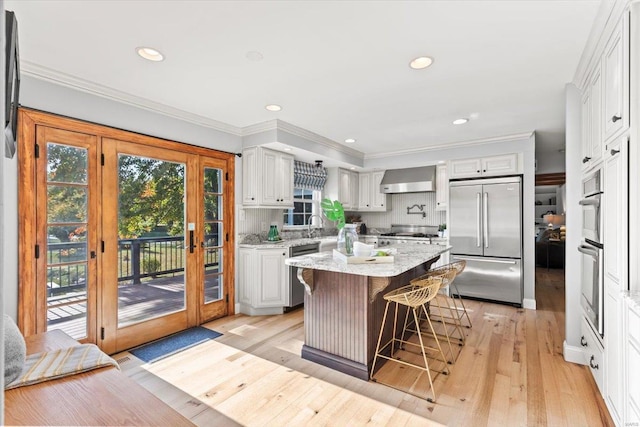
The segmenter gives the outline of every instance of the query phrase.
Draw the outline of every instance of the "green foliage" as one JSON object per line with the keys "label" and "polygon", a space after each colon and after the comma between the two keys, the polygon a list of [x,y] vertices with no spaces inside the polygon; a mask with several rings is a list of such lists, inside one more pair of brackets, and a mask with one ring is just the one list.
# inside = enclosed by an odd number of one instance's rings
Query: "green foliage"
{"label": "green foliage", "polygon": [[148,273],[154,273],[161,270],[161,261],[155,258],[144,258],[142,262],[143,268],[144,271]]}
{"label": "green foliage", "polygon": [[446,224],[440,224],[438,230],[438,231],[442,231],[446,230],[447,226],[446,228]]}
{"label": "green foliage", "polygon": [[336,222],[336,227],[341,230],[345,224],[345,218],[344,209],[341,203],[337,200],[333,201],[327,198],[326,198],[321,201],[321,207],[325,216],[331,221]]}

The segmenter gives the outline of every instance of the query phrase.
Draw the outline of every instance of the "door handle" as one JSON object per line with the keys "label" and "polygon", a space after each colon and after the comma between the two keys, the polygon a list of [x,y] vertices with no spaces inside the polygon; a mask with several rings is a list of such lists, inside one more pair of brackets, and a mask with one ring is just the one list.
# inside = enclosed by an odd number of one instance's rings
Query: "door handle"
{"label": "door handle", "polygon": [[589,205],[593,206],[597,206],[600,204],[600,200],[598,199],[583,199],[579,201],[579,205],[585,206]]}
{"label": "door handle", "polygon": [[599,365],[594,363],[595,359],[595,356],[593,355],[592,354],[589,363],[590,367],[593,369],[599,369]]}
{"label": "door handle", "polygon": [[453,257],[457,260],[463,260],[477,262],[482,262],[498,264],[508,264],[513,265],[517,264],[517,261],[507,260],[495,259],[473,258],[465,257],[457,255]]}
{"label": "door handle", "polygon": [[485,248],[489,247],[488,224],[488,194],[486,191],[483,196],[483,226],[484,238]]}
{"label": "door handle", "polygon": [[481,194],[477,193],[476,197],[477,205],[477,224],[476,233],[477,243],[477,247],[481,247],[481,239],[480,235],[481,223]]}
{"label": "door handle", "polygon": [[584,336],[581,336],[581,342],[580,340],[581,346],[586,347],[588,346],[588,343],[586,341]]}
{"label": "door handle", "polygon": [[594,258],[597,258],[598,254],[597,250],[595,250],[589,247],[581,245],[581,246],[578,247],[578,251],[582,253],[590,256]]}
{"label": "door handle", "polygon": [[620,151],[620,150],[611,149],[610,151],[610,155],[613,156],[621,152]]}
{"label": "door handle", "polygon": [[617,121],[622,119],[622,117],[620,116],[615,115],[611,117],[613,118],[611,119],[613,123],[617,122]]}
{"label": "door handle", "polygon": [[195,243],[195,239],[194,232],[195,231],[191,230],[189,232],[189,249],[190,253],[194,253],[194,250],[196,246]]}

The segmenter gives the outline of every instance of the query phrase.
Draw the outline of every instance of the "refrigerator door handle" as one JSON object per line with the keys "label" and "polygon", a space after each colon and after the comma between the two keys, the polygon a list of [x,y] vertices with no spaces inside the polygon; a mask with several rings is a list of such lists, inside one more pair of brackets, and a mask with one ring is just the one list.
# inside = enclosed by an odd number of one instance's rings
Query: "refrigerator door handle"
{"label": "refrigerator door handle", "polygon": [[477,242],[476,246],[481,248],[481,237],[480,233],[481,227],[481,217],[482,219],[481,210],[481,194],[477,192],[476,196],[477,208],[477,221],[476,234]]}
{"label": "refrigerator door handle", "polygon": [[484,191],[483,198],[483,231],[484,235],[483,236],[485,244],[485,248],[489,248],[488,224],[488,193]]}
{"label": "refrigerator door handle", "polygon": [[457,260],[462,260],[478,262],[484,262],[500,264],[512,264],[512,265],[517,263],[517,261],[513,260],[505,260],[497,259],[489,258],[491,259],[476,258],[472,258],[461,256],[455,255],[451,255]]}

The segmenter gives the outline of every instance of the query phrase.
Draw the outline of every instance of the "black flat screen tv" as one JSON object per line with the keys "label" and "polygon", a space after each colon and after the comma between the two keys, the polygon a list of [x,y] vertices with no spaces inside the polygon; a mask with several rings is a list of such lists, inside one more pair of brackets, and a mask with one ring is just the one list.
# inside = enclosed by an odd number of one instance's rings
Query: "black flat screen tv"
{"label": "black flat screen tv", "polygon": [[18,31],[17,20],[14,12],[5,11],[6,23],[5,79],[5,157],[12,158],[16,152],[17,134],[17,112],[19,101],[20,78],[18,44]]}

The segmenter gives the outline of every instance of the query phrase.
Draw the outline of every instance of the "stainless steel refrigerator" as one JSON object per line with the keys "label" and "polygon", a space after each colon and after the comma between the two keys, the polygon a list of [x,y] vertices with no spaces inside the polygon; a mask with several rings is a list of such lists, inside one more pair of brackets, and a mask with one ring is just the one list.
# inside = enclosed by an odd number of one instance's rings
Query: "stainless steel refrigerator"
{"label": "stainless steel refrigerator", "polygon": [[452,258],[467,260],[466,269],[454,280],[460,295],[522,305],[523,295],[522,264],[522,190],[521,177],[507,177],[503,178],[484,179],[450,182],[450,200],[449,236]]}

